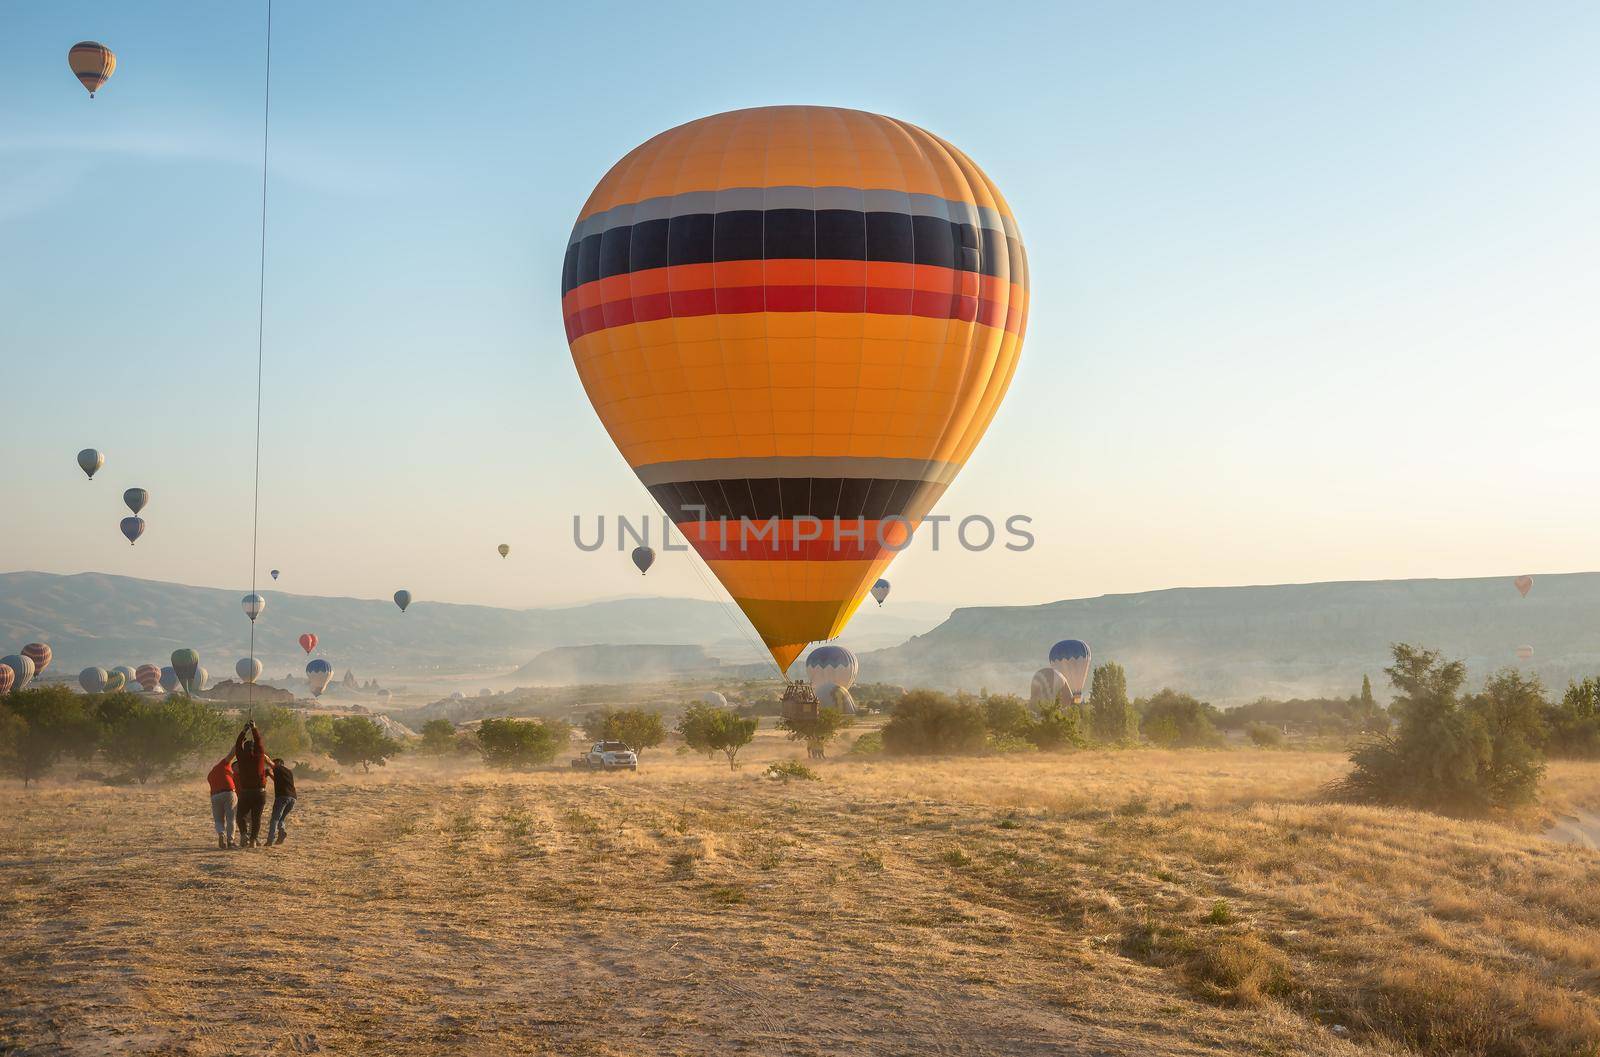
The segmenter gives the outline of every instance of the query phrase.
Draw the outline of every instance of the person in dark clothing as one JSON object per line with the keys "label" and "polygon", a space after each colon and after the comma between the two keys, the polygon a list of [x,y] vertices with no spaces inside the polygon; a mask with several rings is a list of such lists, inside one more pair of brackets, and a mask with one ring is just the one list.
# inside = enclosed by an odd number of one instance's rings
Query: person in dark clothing
{"label": "person in dark clothing", "polygon": [[257,846],[261,814],[265,804],[265,786],[269,762],[260,731],[251,720],[236,738],[235,752],[237,761],[236,783],[237,795],[236,814],[241,846]]}
{"label": "person in dark clothing", "polygon": [[271,776],[274,787],[274,797],[266,845],[282,844],[286,838],[286,818],[296,805],[296,792],[293,773],[281,758],[274,758],[272,762]]}

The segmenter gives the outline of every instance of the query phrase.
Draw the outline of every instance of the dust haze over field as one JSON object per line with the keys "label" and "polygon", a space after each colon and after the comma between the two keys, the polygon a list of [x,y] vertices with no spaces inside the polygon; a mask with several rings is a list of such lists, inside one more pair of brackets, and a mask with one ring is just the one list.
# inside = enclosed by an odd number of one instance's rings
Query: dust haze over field
{"label": "dust haze over field", "polygon": [[[118,790],[60,781],[0,800],[0,1049],[17,1053],[289,1053],[836,1054],[1148,1054],[1581,1053],[1600,1043],[1600,910],[1592,896],[1600,854],[1500,824],[1314,802],[1315,791],[1346,768],[1344,756],[1309,752],[1147,750],[912,762],[833,760],[817,765],[820,782],[763,780],[762,764],[797,753],[793,744],[762,731],[740,770],[666,749],[647,752],[639,774],[585,775],[555,770],[512,776],[406,758],[381,771],[302,783],[289,843],[269,850],[215,851],[201,780]],[[1546,785],[1546,803],[1559,810],[1600,803],[1600,764],[1555,764]]]}

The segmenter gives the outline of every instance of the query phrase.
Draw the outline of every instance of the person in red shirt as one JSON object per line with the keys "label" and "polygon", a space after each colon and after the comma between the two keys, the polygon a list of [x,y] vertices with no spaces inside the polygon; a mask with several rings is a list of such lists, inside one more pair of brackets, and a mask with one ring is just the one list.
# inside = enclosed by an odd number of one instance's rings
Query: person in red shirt
{"label": "person in red shirt", "polygon": [[235,804],[235,781],[231,766],[236,751],[231,751],[207,773],[207,780],[210,791],[212,813],[219,849],[226,849],[234,846]]}
{"label": "person in red shirt", "polygon": [[237,812],[240,846],[257,846],[261,816],[265,803],[265,788],[270,763],[260,731],[251,720],[237,737],[234,751],[237,756],[235,779],[237,795]]}

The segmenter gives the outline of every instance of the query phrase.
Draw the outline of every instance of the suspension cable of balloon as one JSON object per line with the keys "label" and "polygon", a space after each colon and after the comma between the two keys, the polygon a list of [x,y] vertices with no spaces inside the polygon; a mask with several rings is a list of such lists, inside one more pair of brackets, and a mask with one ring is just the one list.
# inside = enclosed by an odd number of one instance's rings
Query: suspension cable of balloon
{"label": "suspension cable of balloon", "polygon": [[[260,225],[259,250],[258,294],[257,396],[256,402],[252,524],[251,595],[257,595],[258,570],[259,506],[263,389],[265,276],[267,233],[268,179],[268,165],[270,134],[270,103],[272,24],[272,0],[266,0],[266,17]],[[256,620],[254,614],[250,618],[249,658],[251,669],[255,667],[255,642]],[[252,716],[255,682],[253,678],[247,691],[247,716]]]}

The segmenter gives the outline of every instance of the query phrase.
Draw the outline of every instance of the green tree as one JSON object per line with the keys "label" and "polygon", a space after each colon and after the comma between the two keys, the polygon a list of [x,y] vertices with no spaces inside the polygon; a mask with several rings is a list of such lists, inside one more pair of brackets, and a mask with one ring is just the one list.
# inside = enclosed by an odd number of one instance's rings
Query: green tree
{"label": "green tree", "polygon": [[476,734],[485,763],[495,767],[514,770],[527,770],[552,761],[568,743],[569,731],[565,724],[557,725],[541,721],[497,718],[482,721]]}
{"label": "green tree", "polygon": [[843,730],[853,725],[854,718],[836,709],[821,708],[812,716],[781,719],[777,727],[787,732],[789,740],[805,742],[812,758],[823,758],[828,744]]}
{"label": "green tree", "polygon": [[417,748],[417,752],[429,755],[442,755],[453,751],[456,746],[456,727],[446,718],[437,718],[425,722],[420,731],[420,741]]}
{"label": "green tree", "polygon": [[131,707],[119,711],[104,729],[105,752],[109,762],[126,765],[142,785],[153,775],[165,775],[185,759],[220,742],[226,736],[226,724],[221,714],[211,706],[184,695],[173,695],[158,701],[136,699]]}
{"label": "green tree", "polygon": [[1389,710],[1396,723],[1395,734],[1372,735],[1351,753],[1352,771],[1330,789],[1338,797],[1359,802],[1402,804],[1436,811],[1469,814],[1526,803],[1533,797],[1543,765],[1536,748],[1540,734],[1539,715],[1544,701],[1539,683],[1505,671],[1488,680],[1483,693],[1464,703],[1458,696],[1466,675],[1463,661],[1445,661],[1439,652],[1398,642],[1392,648],[1395,663],[1385,670],[1398,693]]}
{"label": "green tree", "polygon": [[1536,676],[1527,677],[1508,667],[1487,679],[1483,693],[1467,701],[1467,707],[1482,723],[1489,739],[1490,754],[1479,778],[1488,802],[1498,806],[1515,806],[1532,802],[1545,768],[1541,747],[1547,736],[1543,715],[1547,705],[1542,684]]}
{"label": "green tree", "polygon": [[252,715],[269,753],[276,757],[292,759],[307,752],[312,746],[312,741],[307,730],[304,716],[298,711],[282,706],[255,706]]}
{"label": "green tree", "polygon": [[1188,694],[1165,688],[1150,698],[1140,700],[1141,728],[1145,736],[1155,744],[1165,747],[1193,747],[1217,744],[1220,738],[1213,721],[1216,710]]}
{"label": "green tree", "polygon": [[44,775],[64,754],[87,758],[94,753],[98,742],[96,723],[85,706],[85,699],[61,684],[13,692],[0,700],[0,707],[10,718],[5,722],[6,736],[0,740],[0,769],[22,779],[25,786]]}
{"label": "green tree", "polygon": [[1546,751],[1553,756],[1573,758],[1600,758],[1600,679],[1589,677],[1580,682],[1570,683],[1560,703],[1545,708],[1545,719],[1548,732],[1545,744]]}
{"label": "green tree", "polygon": [[587,736],[593,741],[613,740],[625,743],[641,758],[645,749],[660,745],[666,738],[667,731],[660,712],[643,709],[620,710],[608,708],[600,712],[591,713],[584,719],[583,728]]}
{"label": "green tree", "polygon": [[1090,732],[1095,740],[1103,743],[1120,744],[1138,741],[1139,717],[1128,697],[1126,675],[1122,666],[1114,661],[1096,666],[1092,675],[1089,701],[1090,717]]}
{"label": "green tree", "polygon": [[[384,766],[389,759],[404,751],[402,743],[391,737],[375,722],[365,716],[341,716],[332,719],[326,751],[341,766],[361,766],[364,773],[369,773],[371,763]],[[272,745],[268,742],[269,752]]]}
{"label": "green tree", "polygon": [[335,738],[334,717],[324,714],[316,714],[305,718],[304,725],[313,750],[331,756]]}
{"label": "green tree", "polygon": [[727,757],[731,769],[736,768],[736,756],[741,749],[752,741],[759,722],[756,717],[740,717],[733,710],[695,703],[682,714],[677,729],[691,749],[711,755],[720,751]]}
{"label": "green tree", "polygon": [[1027,738],[1034,721],[1028,705],[1017,695],[987,695],[981,699],[986,728],[991,735],[1002,737]]}
{"label": "green tree", "polygon": [[1087,745],[1084,717],[1081,707],[1056,703],[1044,702],[1039,705],[1038,715],[1027,731],[1027,737],[1039,750],[1052,751],[1067,748],[1081,748]]}
{"label": "green tree", "polygon": [[985,749],[987,729],[984,711],[972,700],[956,700],[944,694],[929,690],[913,690],[902,696],[895,705],[890,719],[881,730],[885,752],[894,755],[922,755],[974,753]]}

